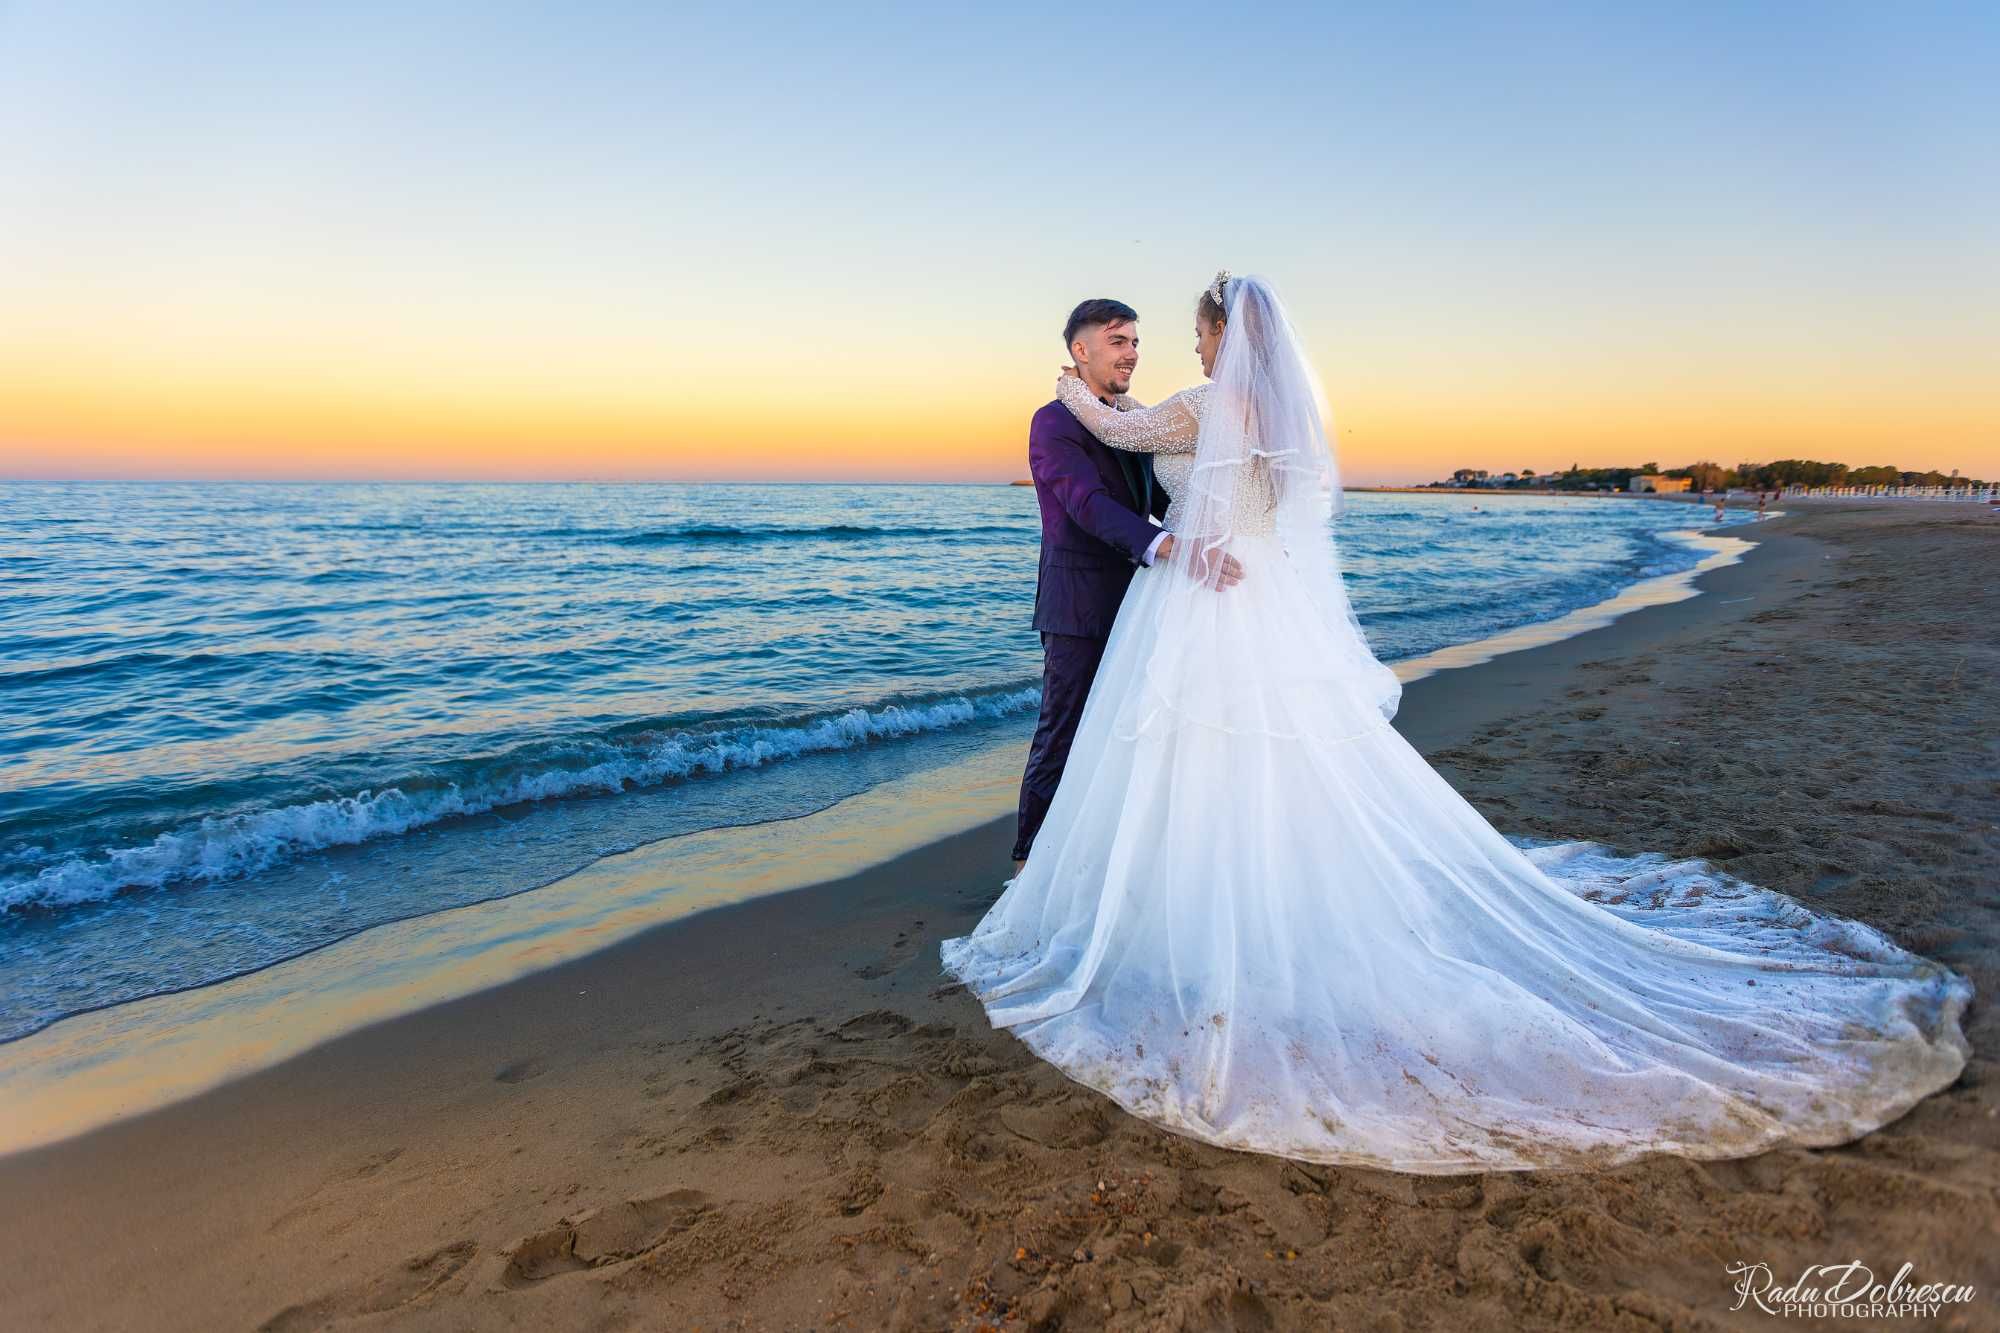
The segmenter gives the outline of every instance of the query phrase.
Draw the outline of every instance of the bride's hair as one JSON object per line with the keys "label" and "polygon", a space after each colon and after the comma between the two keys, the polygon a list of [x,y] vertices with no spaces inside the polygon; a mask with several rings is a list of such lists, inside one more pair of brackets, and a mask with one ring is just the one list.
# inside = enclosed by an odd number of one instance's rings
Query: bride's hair
{"label": "bride's hair", "polygon": [[1223,269],[1198,298],[1197,313],[1205,325],[1212,327],[1225,322],[1226,287],[1231,275]]}

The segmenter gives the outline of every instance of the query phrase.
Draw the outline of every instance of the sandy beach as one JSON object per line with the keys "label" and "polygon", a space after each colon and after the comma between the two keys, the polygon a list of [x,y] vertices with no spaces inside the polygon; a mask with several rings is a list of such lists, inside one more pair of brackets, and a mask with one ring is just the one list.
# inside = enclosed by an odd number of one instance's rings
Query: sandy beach
{"label": "sandy beach", "polygon": [[1862,1260],[1884,1281],[1907,1261],[1922,1280],[1975,1285],[1975,1301],[1943,1309],[1938,1328],[2000,1328],[2000,1029],[1989,1003],[2000,982],[2000,519],[1968,505],[1809,506],[1732,533],[1757,543],[1744,561],[1702,575],[1700,596],[1411,684],[1397,725],[1503,831],[1709,858],[1736,875],[1869,923],[1970,977],[1979,991],[1965,1024],[1975,1055],[1958,1083],[1856,1144],[1706,1164],[1661,1158],[1606,1172],[1419,1177],[1301,1165],[1209,1147],[1152,1128],[1036,1060],[939,971],[938,941],[966,932],[1001,890],[1013,821],[1000,818],[831,881],[714,908],[501,985],[361,1029],[191,1099],[0,1161],[0,1321],[10,1328],[1174,1329],[1686,1329],[1781,1325],[1735,1310],[1729,1264],[1764,1263],[1787,1281],[1808,1265]]}

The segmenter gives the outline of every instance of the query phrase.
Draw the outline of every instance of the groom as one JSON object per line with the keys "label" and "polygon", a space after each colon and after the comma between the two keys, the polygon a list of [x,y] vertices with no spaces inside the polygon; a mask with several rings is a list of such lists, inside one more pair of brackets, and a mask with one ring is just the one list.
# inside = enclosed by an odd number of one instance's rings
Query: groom
{"label": "groom", "polygon": [[[1168,497],[1154,484],[1151,455],[1119,451],[1101,444],[1057,398],[1038,410],[1030,422],[1029,461],[1043,525],[1033,625],[1041,633],[1045,662],[1040,714],[1020,792],[1017,835],[1012,855],[1018,874],[1058,786],[1081,713],[1123,596],[1138,564],[1150,565],[1172,553],[1173,537],[1147,516],[1163,517]],[[1137,313],[1116,300],[1094,299],[1075,307],[1062,335],[1079,377],[1100,400],[1113,405],[1128,391],[1138,360]],[[1227,567],[1223,583],[1234,582],[1236,570]]]}

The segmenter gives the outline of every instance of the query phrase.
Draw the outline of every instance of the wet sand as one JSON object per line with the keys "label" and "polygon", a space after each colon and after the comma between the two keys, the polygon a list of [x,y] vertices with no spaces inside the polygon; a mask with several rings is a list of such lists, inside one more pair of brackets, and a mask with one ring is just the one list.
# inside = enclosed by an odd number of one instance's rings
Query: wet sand
{"label": "wet sand", "polygon": [[1866,921],[1968,975],[1980,991],[1965,1022],[1975,1057],[1958,1083],[1857,1144],[1706,1165],[1662,1158],[1607,1172],[1426,1177],[1300,1165],[1210,1147],[1149,1127],[1036,1060],[939,971],[938,940],[966,932],[1000,890],[1012,828],[999,820],[829,883],[716,908],[550,969],[365,1029],[191,1100],[0,1162],[0,1321],[11,1327],[208,1329],[266,1327],[770,1329],[1695,1328],[1743,1326],[1727,1265],[1762,1261],[1788,1282],[1805,1265],[1861,1259],[1884,1281],[1907,1260],[1920,1280],[1975,1284],[1976,1300],[1944,1309],[1935,1327],[2000,1327],[2000,1030],[1988,1003],[2000,979],[2000,519],[1967,507],[1887,505],[1804,511],[1733,533],[1759,541],[1746,562],[1702,576],[1703,596],[1409,686],[1398,725],[1500,829],[1708,857],[1740,876]]}

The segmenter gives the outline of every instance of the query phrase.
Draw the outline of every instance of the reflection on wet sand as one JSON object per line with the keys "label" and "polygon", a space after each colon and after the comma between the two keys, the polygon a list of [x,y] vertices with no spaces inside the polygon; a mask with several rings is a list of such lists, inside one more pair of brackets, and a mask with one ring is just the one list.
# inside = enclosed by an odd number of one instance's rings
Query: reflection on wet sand
{"label": "reflection on wet sand", "polygon": [[1483,639],[1447,647],[1425,655],[1391,664],[1399,680],[1407,684],[1444,670],[1479,665],[1507,653],[1543,646],[1607,625],[1629,613],[1642,608],[1686,600],[1699,594],[1694,580],[1712,569],[1737,563],[1755,543],[1740,538],[1697,532],[1671,534],[1706,554],[1694,568],[1644,580],[1607,599],[1552,620],[1529,624]]}

